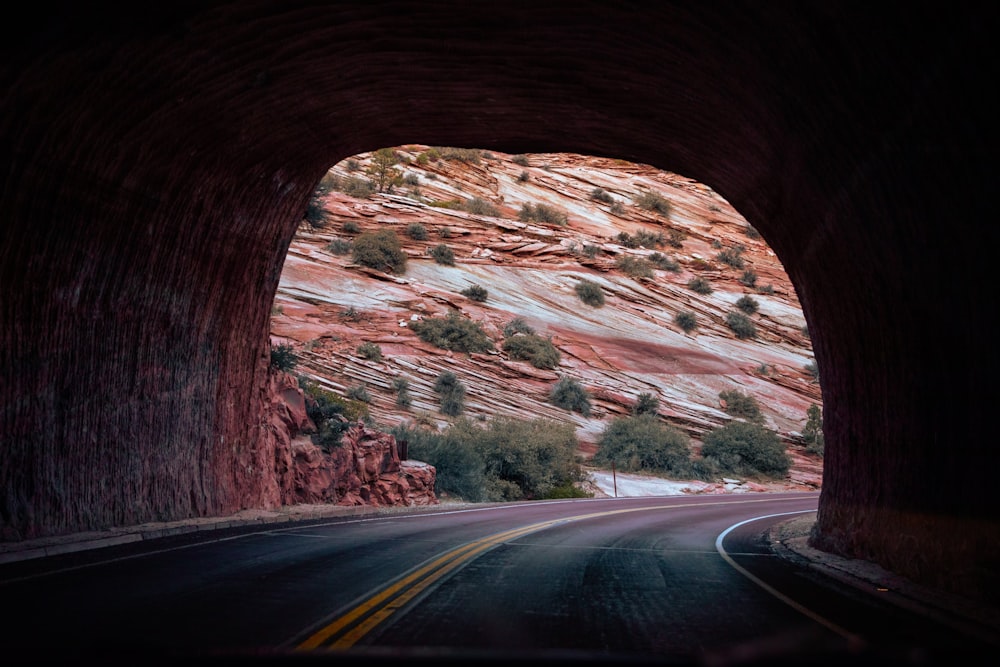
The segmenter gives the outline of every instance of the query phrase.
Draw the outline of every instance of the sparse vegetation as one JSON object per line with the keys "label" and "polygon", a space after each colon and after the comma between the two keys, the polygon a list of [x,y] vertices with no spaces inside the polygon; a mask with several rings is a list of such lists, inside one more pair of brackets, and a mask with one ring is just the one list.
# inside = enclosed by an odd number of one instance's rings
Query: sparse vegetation
{"label": "sparse vegetation", "polygon": [[371,397],[365,385],[363,384],[351,385],[346,391],[346,394],[348,398],[365,403],[371,403]]}
{"label": "sparse vegetation", "polygon": [[600,465],[614,465],[620,470],[627,472],[641,471],[667,473],[685,473],[690,467],[690,441],[685,433],[663,422],[654,414],[646,414],[615,418],[603,431],[598,442],[598,448],[592,459],[593,463]]}
{"label": "sparse vegetation", "polygon": [[697,318],[694,312],[690,311],[680,311],[674,315],[674,323],[678,325],[684,332],[689,333],[697,328]]}
{"label": "sparse vegetation", "polygon": [[740,279],[740,282],[747,287],[754,288],[756,284],[758,276],[752,269],[746,269],[743,273]]}
{"label": "sparse vegetation", "polygon": [[428,252],[434,260],[439,264],[449,266],[453,266],[455,263],[454,253],[448,245],[443,243],[437,245]]}
{"label": "sparse vegetation", "polygon": [[676,273],[681,271],[680,264],[675,260],[659,252],[653,252],[646,259],[651,265],[657,269],[664,270]]}
{"label": "sparse vegetation", "polygon": [[409,390],[409,379],[400,376],[393,379],[392,385],[395,392],[396,390],[396,406],[403,408],[408,408],[412,403],[412,397]]}
{"label": "sparse vegetation", "polygon": [[602,288],[595,282],[585,279],[581,279],[574,288],[579,299],[586,304],[595,307],[602,307],[605,303],[605,299]]}
{"label": "sparse vegetation", "polygon": [[394,166],[399,163],[399,158],[394,148],[382,148],[377,150],[372,154],[371,163],[367,171],[377,191],[391,193],[394,187],[402,183],[402,173]]}
{"label": "sparse vegetation", "polygon": [[407,260],[406,254],[402,250],[400,242],[394,230],[390,229],[379,229],[381,230],[361,234],[354,242],[352,250],[353,259],[357,263],[367,267],[391,273],[401,274],[405,272]]}
{"label": "sparse vegetation", "polygon": [[414,240],[426,240],[428,237],[428,233],[424,225],[414,221],[407,226],[407,235]]}
{"label": "sparse vegetation", "polygon": [[483,330],[481,325],[460,315],[457,311],[452,310],[445,318],[430,318],[411,323],[410,327],[423,341],[443,349],[469,353],[484,352],[494,349],[493,343]]}
{"label": "sparse vegetation", "polygon": [[735,335],[740,339],[751,339],[756,337],[756,327],[753,322],[746,314],[736,311],[729,311],[726,316],[726,324]]}
{"label": "sparse vegetation", "polygon": [[501,217],[501,211],[495,205],[480,197],[475,197],[465,200],[462,204],[462,209],[471,214],[495,217]]}
{"label": "sparse vegetation", "polygon": [[520,316],[516,316],[509,322],[505,326],[503,332],[505,338],[510,337],[516,334],[534,334],[535,332],[534,328],[529,325],[524,318]]}
{"label": "sparse vegetation", "polygon": [[343,223],[342,228],[343,232],[353,234],[360,233],[360,226],[356,222],[352,221],[347,221]]}
{"label": "sparse vegetation", "polygon": [[596,187],[590,192],[590,200],[611,204],[615,201],[613,196],[602,188]]}
{"label": "sparse vegetation", "polygon": [[461,415],[464,411],[464,403],[466,391],[464,384],[459,380],[455,374],[449,371],[444,371],[437,378],[434,385],[434,391],[439,394],[440,399],[440,409],[443,414],[450,416],[456,416]]}
{"label": "sparse vegetation", "polygon": [[812,454],[816,454],[822,457],[824,452],[824,439],[822,413],[820,407],[813,402],[807,410],[807,419],[802,431],[802,437],[806,444],[806,451]]}
{"label": "sparse vegetation", "polygon": [[377,344],[372,342],[365,342],[358,346],[356,351],[359,356],[368,360],[379,362],[383,359],[381,347]]}
{"label": "sparse vegetation", "polygon": [[488,295],[488,291],[480,285],[476,284],[462,290],[460,293],[473,301],[479,302],[483,302],[487,301]]}
{"label": "sparse vegetation", "polygon": [[627,255],[620,255],[616,261],[616,267],[630,277],[638,279],[645,278],[653,278],[655,274],[652,264],[644,258]]}
{"label": "sparse vegetation", "polygon": [[671,210],[671,206],[668,200],[663,196],[656,192],[647,190],[640,193],[634,198],[635,203],[641,208],[658,213],[666,217],[670,215]]}
{"label": "sparse vegetation", "polygon": [[752,396],[737,390],[727,390],[720,392],[719,397],[724,404],[723,408],[726,413],[732,416],[744,419],[756,423],[763,423],[765,418],[760,408],[759,402]]}
{"label": "sparse vegetation", "polygon": [[737,300],[735,304],[737,308],[748,315],[752,315],[759,311],[759,302],[749,295],[744,295],[739,299]]}
{"label": "sparse vegetation", "polygon": [[687,287],[696,293],[704,295],[711,294],[713,290],[709,281],[701,277],[694,277],[687,283]]}
{"label": "sparse vegetation", "polygon": [[306,413],[318,430],[309,436],[313,442],[327,451],[339,444],[343,433],[357,420],[369,418],[368,406],[363,402],[339,396],[312,381],[300,377],[299,384],[306,398]]}
{"label": "sparse vegetation", "polygon": [[511,159],[515,164],[526,167],[529,166],[529,160],[527,156],[522,154],[517,154],[519,155],[514,155]]}
{"label": "sparse vegetation", "polygon": [[734,268],[739,269],[744,268],[745,263],[742,255],[743,249],[742,247],[732,247],[730,248],[725,248],[716,255],[717,260]]}
{"label": "sparse vegetation", "polygon": [[763,476],[773,478],[781,478],[787,473],[791,462],[783,444],[774,432],[760,424],[744,421],[734,421],[710,431],[704,437],[701,452],[703,458],[715,463],[721,472],[744,476]]}
{"label": "sparse vegetation", "polygon": [[326,247],[327,251],[336,255],[343,255],[350,254],[352,251],[353,245],[351,241],[339,238],[335,238],[328,243]]}
{"label": "sparse vegetation", "polygon": [[573,412],[577,412],[586,417],[590,416],[591,410],[590,394],[578,380],[563,375],[555,384],[550,394],[550,402],[559,407]]}
{"label": "sparse vegetation", "polygon": [[534,367],[542,369],[555,369],[561,361],[561,355],[558,349],[550,340],[533,333],[519,333],[506,338],[503,344],[503,350],[508,353],[511,359],[527,361]]}
{"label": "sparse vegetation", "polygon": [[289,372],[293,370],[297,364],[298,358],[294,351],[293,345],[281,344],[270,349],[270,366],[278,371]]}
{"label": "sparse vegetation", "polygon": [[655,395],[647,392],[640,393],[632,407],[632,414],[636,416],[644,414],[656,414],[658,410],[659,400]]}
{"label": "sparse vegetation", "polygon": [[568,222],[567,214],[563,211],[556,207],[542,203],[538,204],[524,203],[519,211],[519,219],[523,222],[538,222],[565,226]]}

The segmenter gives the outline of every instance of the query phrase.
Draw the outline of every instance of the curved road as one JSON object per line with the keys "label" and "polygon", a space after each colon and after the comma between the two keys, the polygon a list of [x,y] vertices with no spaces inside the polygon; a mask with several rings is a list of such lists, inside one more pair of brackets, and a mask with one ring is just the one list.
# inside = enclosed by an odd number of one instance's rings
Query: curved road
{"label": "curved road", "polygon": [[770,525],[816,509],[818,493],[715,495],[553,501],[428,511],[299,523],[291,527],[203,533],[0,567],[0,599],[5,610],[0,658],[102,657],[108,662],[241,658],[292,660],[332,657],[330,662],[427,659],[437,664],[451,658],[485,660],[652,661],[676,664],[745,664],[874,658],[913,658],[973,650],[966,637],[822,579],[772,553],[764,534]]}

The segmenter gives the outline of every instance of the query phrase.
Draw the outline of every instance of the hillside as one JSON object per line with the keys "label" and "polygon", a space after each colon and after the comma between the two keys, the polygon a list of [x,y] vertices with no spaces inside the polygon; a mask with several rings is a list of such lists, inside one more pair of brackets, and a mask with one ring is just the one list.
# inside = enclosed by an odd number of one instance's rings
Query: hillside
{"label": "hillside", "polygon": [[[304,220],[288,251],[272,313],[272,344],[292,344],[299,361],[296,370],[339,394],[364,386],[373,420],[384,427],[410,421],[443,428],[451,418],[441,414],[433,383],[442,372],[451,371],[466,385],[465,415],[476,417],[503,414],[526,418],[542,417],[574,423],[583,456],[589,456],[609,419],[628,413],[639,394],[650,393],[659,398],[659,415],[691,434],[696,449],[703,433],[730,420],[720,401],[720,391],[737,390],[758,399],[769,425],[783,438],[794,460],[789,484],[814,488],[820,483],[821,459],[805,453],[798,436],[811,403],[822,404],[808,334],[795,291],[774,253],[738,213],[710,188],[676,174],[618,160],[563,154],[510,155],[483,151],[407,146],[395,149],[400,162],[381,171],[398,179],[391,192],[366,193],[375,153],[362,154],[331,167],[314,204],[323,215]],[[411,324],[455,312],[479,323],[496,345],[493,351],[468,354],[443,350],[420,340]],[[557,347],[561,360],[555,369],[539,369],[502,351],[505,326],[518,317]],[[393,273],[356,265],[349,250],[362,233],[394,229],[406,256],[405,272]],[[556,407],[547,399],[553,386],[563,375],[580,381],[591,395],[593,409],[588,417]],[[601,286],[603,306],[585,305],[575,290],[584,279]],[[747,315],[755,331],[738,336],[726,321],[733,311]],[[405,409],[397,406],[393,380],[406,378],[413,403]],[[430,252],[443,243],[452,251],[453,264],[439,263]],[[365,359],[357,350],[363,342],[380,346],[380,360]],[[674,321],[679,311],[692,313],[697,327],[687,332]],[[475,301],[460,292],[476,285],[485,289],[486,301]],[[688,285],[696,277],[709,282],[711,293],[698,293]],[[756,312],[739,311],[736,303],[747,295],[756,302]]]}

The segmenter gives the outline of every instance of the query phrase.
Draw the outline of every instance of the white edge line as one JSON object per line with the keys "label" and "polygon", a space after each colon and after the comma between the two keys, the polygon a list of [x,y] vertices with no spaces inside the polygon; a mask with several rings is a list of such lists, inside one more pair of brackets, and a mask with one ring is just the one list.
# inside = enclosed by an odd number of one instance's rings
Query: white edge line
{"label": "white edge line", "polygon": [[862,646],[866,643],[861,637],[847,630],[798,603],[772,587],[736,563],[723,547],[723,541],[727,534],[739,527],[748,523],[763,519],[810,512],[814,512],[816,510],[802,510],[798,511],[779,513],[760,516],[748,519],[735,524],[720,533],[715,542],[716,550],[727,563],[747,578],[773,596],[804,615],[850,641],[853,645]]}

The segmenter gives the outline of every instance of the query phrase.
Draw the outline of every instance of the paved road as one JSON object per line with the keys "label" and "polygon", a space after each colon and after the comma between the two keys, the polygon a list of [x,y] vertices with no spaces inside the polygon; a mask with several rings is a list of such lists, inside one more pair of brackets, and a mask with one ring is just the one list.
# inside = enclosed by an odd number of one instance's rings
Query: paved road
{"label": "paved road", "polygon": [[553,501],[299,522],[289,526],[241,527],[219,532],[194,533],[0,566],[0,598],[13,613],[3,625],[2,644],[14,658],[88,656],[111,662],[240,658],[297,660],[334,655],[338,661],[482,660],[667,661],[674,664],[747,664],[875,658],[920,659],[989,648],[987,644],[947,625],[832,582],[774,553],[768,538],[769,526],[815,511],[817,493]]}

